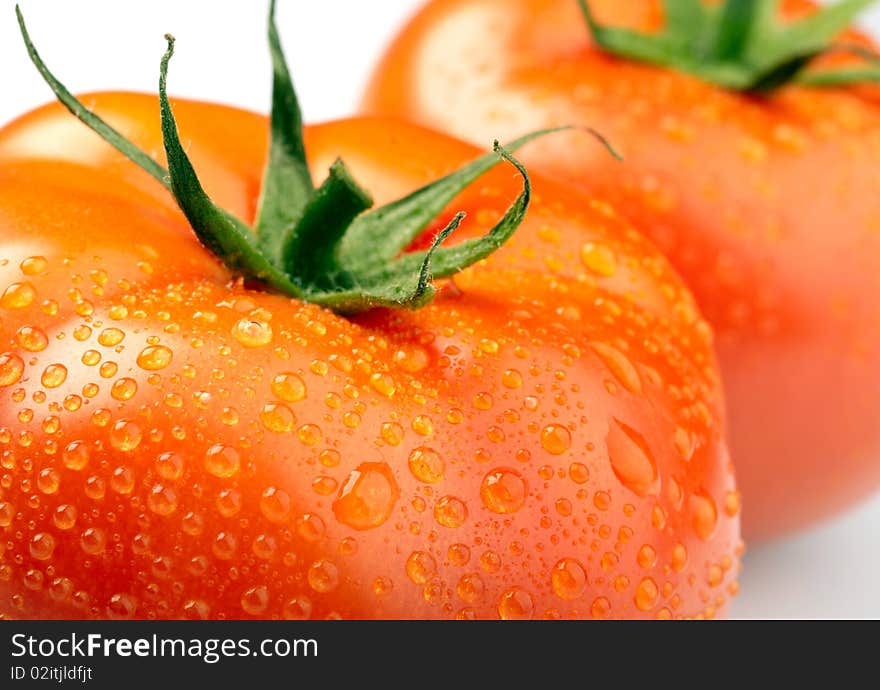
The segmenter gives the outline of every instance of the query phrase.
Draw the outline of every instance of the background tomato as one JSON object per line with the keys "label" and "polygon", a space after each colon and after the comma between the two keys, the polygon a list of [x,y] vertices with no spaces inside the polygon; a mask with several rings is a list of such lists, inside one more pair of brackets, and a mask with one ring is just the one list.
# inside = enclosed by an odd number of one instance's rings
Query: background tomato
{"label": "background tomato", "polygon": [[[537,177],[531,213],[512,241],[490,259],[459,275],[428,308],[415,312],[379,310],[348,321],[314,305],[239,287],[195,239],[164,190],[54,104],[30,114],[0,131],[0,287],[0,455],[0,526],[3,530],[0,601],[4,615],[82,617],[654,617],[719,614],[736,588],[739,503],[722,437],[721,395],[707,327],[686,290],[662,257],[608,206]],[[381,204],[473,159],[478,150],[417,127],[363,118],[308,129],[307,146],[318,175],[340,154]],[[252,221],[266,146],[266,119],[230,108],[178,100],[174,110],[206,189],[220,205]],[[460,237],[483,235],[520,190],[521,181],[506,167],[484,177],[449,208],[470,212]],[[97,93],[86,100],[146,151],[162,150],[154,97]]]}
{"label": "background tomato", "polygon": [[[365,102],[365,110],[409,117],[473,140],[561,123],[588,123],[599,128],[622,150],[626,165],[608,169],[597,146],[575,133],[535,145],[524,159],[610,200],[653,239],[685,277],[715,330],[729,406],[731,444],[746,502],[746,533],[762,538],[802,526],[834,512],[875,490],[880,479],[880,324],[876,304],[880,289],[880,181],[876,162],[880,156],[880,96],[875,88],[826,89],[787,87],[761,98],[722,90],[685,74],[611,57],[593,45],[575,0],[439,0],[432,2],[405,28],[381,62]],[[591,4],[602,22],[651,32],[663,22],[659,2],[594,0]],[[810,12],[813,4],[797,1],[784,3],[789,17]],[[851,33],[846,40],[865,42]]]}

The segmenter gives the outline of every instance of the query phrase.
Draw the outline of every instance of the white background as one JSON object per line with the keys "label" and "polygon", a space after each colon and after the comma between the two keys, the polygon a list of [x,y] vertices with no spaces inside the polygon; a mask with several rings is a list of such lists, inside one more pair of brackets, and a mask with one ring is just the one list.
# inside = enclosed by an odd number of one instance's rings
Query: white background
{"label": "white background", "polygon": [[[168,88],[172,93],[233,104],[266,112],[270,90],[270,69],[265,43],[265,4],[251,0],[149,0],[121,2],[117,0],[21,0],[31,33],[45,60],[72,91],[122,89],[155,92],[166,31],[178,37],[177,54],[171,68]],[[880,618],[880,497],[831,522],[796,537],[750,548],[733,614],[745,618]],[[421,0],[279,0],[279,24],[307,121],[312,122],[342,117],[354,111],[373,64],[396,29],[421,4]],[[0,124],[50,99],[51,94],[31,66],[18,36],[11,0],[0,0]],[[864,24],[880,38],[880,7],[865,14]]]}

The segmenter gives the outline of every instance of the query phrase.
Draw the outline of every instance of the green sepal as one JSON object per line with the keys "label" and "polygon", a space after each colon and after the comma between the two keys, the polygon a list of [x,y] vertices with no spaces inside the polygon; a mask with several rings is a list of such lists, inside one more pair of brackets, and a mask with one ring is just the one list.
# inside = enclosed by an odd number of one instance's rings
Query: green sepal
{"label": "green sepal", "polygon": [[880,82],[880,54],[861,45],[853,45],[844,44],[837,46],[837,51],[849,53],[861,58],[866,62],[864,66],[817,70],[801,75],[799,82],[805,85],[819,87],[834,87],[845,86],[860,83],[875,83]]}
{"label": "green sepal", "polygon": [[337,279],[352,286],[348,288],[338,286],[329,292],[314,295],[314,300],[340,314],[351,315],[375,308],[403,308],[414,310],[426,306],[434,297],[436,290],[432,282],[431,262],[443,242],[457,229],[466,215],[461,211],[452,220],[433,240],[428,251],[411,254],[412,260],[402,261],[393,268],[371,275],[359,276],[355,279],[351,274],[338,275]]}
{"label": "green sepal", "polygon": [[[431,261],[431,270],[434,278],[442,278],[449,277],[469,266],[490,256],[510,239],[523,220],[531,200],[531,182],[528,174],[523,165],[496,141],[494,145],[494,154],[496,161],[499,156],[513,165],[523,178],[523,190],[494,227],[482,237],[464,241],[452,247],[440,247],[436,244],[427,252],[414,252],[403,254],[389,265],[389,269],[401,273],[410,273],[426,261]],[[453,221],[455,228],[465,215],[459,214]],[[383,271],[379,270],[378,275],[383,275]]]}
{"label": "green sepal", "polygon": [[728,89],[756,93],[766,93],[793,82],[814,86],[837,86],[875,79],[874,70],[850,69],[816,78],[806,70],[815,59],[835,49],[833,41],[861,12],[877,0],[845,0],[821,9],[802,19],[791,22],[780,21],[778,0],[727,0],[715,6],[695,0],[664,0],[666,25],[660,32],[648,34],[621,28],[604,26],[597,21],[587,0],[578,0],[583,16],[596,43],[606,51],[622,57],[688,73],[706,81]]}
{"label": "green sepal", "polygon": [[373,205],[372,197],[357,184],[342,160],[337,159],[331,167],[328,176],[308,202],[300,218],[286,238],[282,250],[282,266],[288,274],[297,276],[297,280],[307,289],[324,287],[327,278],[340,268],[336,250],[341,240],[358,216]]}
{"label": "green sepal", "polygon": [[275,18],[275,0],[270,1],[268,36],[273,72],[272,102],[270,124],[271,134],[267,165],[264,173],[255,225],[260,245],[269,257],[280,258],[289,233],[302,214],[315,190],[308,164],[302,134],[302,113],[282,48]]}

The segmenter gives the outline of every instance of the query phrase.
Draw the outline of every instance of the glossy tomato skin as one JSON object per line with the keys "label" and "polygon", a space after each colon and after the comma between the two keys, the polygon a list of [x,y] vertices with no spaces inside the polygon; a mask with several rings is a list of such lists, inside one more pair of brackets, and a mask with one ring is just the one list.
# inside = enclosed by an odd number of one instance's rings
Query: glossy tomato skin
{"label": "glossy tomato skin", "polygon": [[[827,90],[789,87],[763,99],[723,91],[688,76],[610,57],[592,45],[574,0],[439,0],[429,3],[396,40],[380,66],[364,103],[367,111],[404,116],[476,141],[562,124],[593,125],[610,138],[626,158],[624,166],[610,168],[596,143],[577,132],[545,140],[524,153],[525,160],[607,199],[654,240],[685,278],[716,334],[730,417],[730,443],[745,501],[746,536],[769,537],[825,517],[874,491],[880,479],[880,326],[876,304],[880,291],[880,188],[876,162],[880,156],[880,93],[871,87]],[[659,2],[593,0],[601,21],[650,31],[662,21]],[[790,16],[810,11],[812,3],[788,2],[783,5]]]}
{"label": "glossy tomato skin", "polygon": [[[0,320],[0,529],[0,612],[10,617],[223,618],[423,618],[660,617],[721,615],[737,584],[740,506],[724,441],[721,392],[708,329],[688,292],[664,259],[608,206],[536,175],[532,212],[508,246],[447,284],[433,303],[421,311],[377,311],[348,321],[321,308],[240,286],[195,242],[184,220],[158,186],[54,105],[29,114],[0,132]],[[473,159],[479,150],[415,126],[362,118],[308,129],[307,146],[318,178],[339,154],[381,204]],[[206,188],[219,204],[252,221],[266,146],[266,119],[223,107],[176,101],[176,114]],[[438,224],[460,208],[470,212],[460,237],[483,234],[522,188],[513,169],[502,166],[462,194]],[[97,94],[88,101],[149,152],[161,151],[154,98],[129,94]]]}

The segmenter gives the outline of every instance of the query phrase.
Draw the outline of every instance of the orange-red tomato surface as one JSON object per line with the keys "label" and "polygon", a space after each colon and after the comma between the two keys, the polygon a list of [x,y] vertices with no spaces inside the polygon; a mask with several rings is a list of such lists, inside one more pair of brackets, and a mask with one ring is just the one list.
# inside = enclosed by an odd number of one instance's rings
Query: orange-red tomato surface
{"label": "orange-red tomato surface", "polygon": [[[380,66],[364,103],[367,111],[404,116],[476,141],[563,124],[594,126],[610,138],[626,158],[623,166],[608,166],[600,147],[578,131],[546,139],[525,152],[523,159],[606,199],[652,239],[683,275],[715,332],[730,415],[730,444],[744,498],[746,535],[765,537],[802,526],[839,510],[876,489],[880,481],[880,94],[875,86],[824,89],[789,86],[763,98],[725,91],[688,75],[612,57],[594,46],[575,0],[434,0],[401,32]],[[664,21],[658,0],[590,0],[600,22],[653,31]],[[813,3],[789,0],[782,5],[790,18],[812,11]],[[850,33],[845,40],[865,43],[865,38]]]}
{"label": "orange-red tomato surface", "polygon": [[[429,307],[416,312],[376,311],[348,321],[322,308],[240,286],[196,240],[166,191],[53,104],[27,115],[0,132],[0,614],[12,617],[215,618],[484,618],[712,616],[722,614],[735,588],[739,549],[739,500],[723,438],[722,400],[710,329],[667,261],[608,205],[536,176],[534,205],[513,240],[493,257],[455,277]],[[359,119],[308,128],[307,147],[318,176],[340,154],[380,204],[398,197],[477,156],[478,149],[416,127],[379,119]],[[214,201],[249,222],[254,215],[266,147],[267,121],[245,111],[180,100],[174,106],[189,153]],[[448,211],[469,211],[460,237],[484,234],[519,192],[522,181],[511,167],[500,167],[465,192]],[[155,98],[130,94],[97,94],[85,101],[149,153],[162,151]]]}

